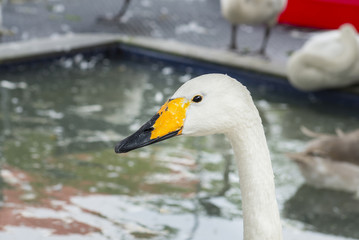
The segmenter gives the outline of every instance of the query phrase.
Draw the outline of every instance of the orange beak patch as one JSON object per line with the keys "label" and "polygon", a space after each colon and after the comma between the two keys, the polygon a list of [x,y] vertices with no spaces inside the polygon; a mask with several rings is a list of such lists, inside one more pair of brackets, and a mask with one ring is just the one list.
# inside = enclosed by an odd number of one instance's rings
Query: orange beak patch
{"label": "orange beak patch", "polygon": [[152,118],[141,127],[134,133],[121,141],[115,146],[115,153],[123,153],[127,152],[156,143],[181,134],[182,132],[184,122],[186,118],[186,113],[189,106],[191,102],[184,98],[175,98],[177,99],[168,100]]}
{"label": "orange beak patch", "polygon": [[166,135],[172,132],[178,131],[177,135],[181,134],[186,115],[187,110],[191,102],[184,98],[177,98],[175,99],[169,100],[162,106],[158,112],[159,116],[153,126],[154,129],[151,134],[151,139],[155,139]]}

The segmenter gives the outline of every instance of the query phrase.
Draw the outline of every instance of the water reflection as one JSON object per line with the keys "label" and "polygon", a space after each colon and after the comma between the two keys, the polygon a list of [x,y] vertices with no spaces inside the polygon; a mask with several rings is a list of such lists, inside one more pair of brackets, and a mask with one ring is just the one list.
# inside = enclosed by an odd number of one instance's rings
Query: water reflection
{"label": "water reflection", "polygon": [[[162,63],[142,59],[110,61],[101,56],[88,59],[78,56],[73,59],[63,59],[48,66],[21,67],[2,73],[1,77],[17,88],[1,88],[1,123],[0,130],[6,138],[1,139],[1,182],[2,206],[0,210],[0,239],[13,239],[14,235],[38,239],[43,235],[48,239],[80,239],[85,236],[89,239],[234,239],[242,235],[242,214],[239,181],[230,145],[223,135],[195,138],[178,137],[143,149],[118,156],[113,153],[113,144],[130,133],[155,113],[163,102],[186,80],[196,75],[192,68],[181,71]],[[317,129],[322,126],[329,129],[336,123],[349,127],[357,127],[357,121],[344,115],[333,116],[298,105],[288,105],[285,99],[269,96],[270,101],[263,100],[261,96],[256,96],[256,102],[262,110],[276,177],[277,194],[280,207],[287,211],[289,198],[294,194],[303,181],[295,165],[287,159],[283,153],[295,151],[303,147],[306,139],[297,132],[299,123]],[[316,231],[357,237],[357,230],[352,227],[348,233],[317,227]],[[337,239],[307,231],[298,226],[295,230],[313,239]],[[305,219],[291,217],[301,213],[291,208],[289,217],[307,224]],[[341,222],[332,217],[329,225],[339,227]],[[293,239],[300,239],[285,231]],[[306,196],[306,200],[311,198],[312,193]],[[350,216],[349,210],[343,215]],[[324,212],[318,216],[326,216]]]}
{"label": "water reflection", "polygon": [[298,190],[285,204],[284,211],[286,217],[305,223],[307,228],[318,231],[354,238],[359,238],[359,233],[358,229],[359,223],[359,201],[353,194],[342,192],[314,188],[307,185],[303,185]]}
{"label": "water reflection", "polygon": [[7,88],[1,86],[1,106],[2,112],[3,118],[2,116],[3,124],[3,135],[4,137],[11,134],[11,128],[9,116],[9,96],[8,89],[5,89]]}

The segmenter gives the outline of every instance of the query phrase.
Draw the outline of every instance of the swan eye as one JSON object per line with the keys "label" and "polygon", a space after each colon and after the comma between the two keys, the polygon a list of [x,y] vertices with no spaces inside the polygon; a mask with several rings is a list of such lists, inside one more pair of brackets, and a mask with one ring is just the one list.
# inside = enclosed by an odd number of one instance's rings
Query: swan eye
{"label": "swan eye", "polygon": [[197,95],[193,97],[192,100],[192,101],[197,103],[202,101],[202,96],[201,95]]}

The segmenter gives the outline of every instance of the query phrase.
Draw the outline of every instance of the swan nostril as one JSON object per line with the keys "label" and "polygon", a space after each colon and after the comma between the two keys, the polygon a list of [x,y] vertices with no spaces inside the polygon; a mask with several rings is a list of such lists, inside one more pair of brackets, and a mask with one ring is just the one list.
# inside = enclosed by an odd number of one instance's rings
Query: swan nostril
{"label": "swan nostril", "polygon": [[145,129],[144,132],[150,132],[154,130],[154,128],[152,127]]}

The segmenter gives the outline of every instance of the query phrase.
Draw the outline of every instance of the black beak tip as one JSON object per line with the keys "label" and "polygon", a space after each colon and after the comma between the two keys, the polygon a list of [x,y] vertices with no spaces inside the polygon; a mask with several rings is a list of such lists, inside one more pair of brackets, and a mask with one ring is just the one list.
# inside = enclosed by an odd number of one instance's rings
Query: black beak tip
{"label": "black beak tip", "polygon": [[120,148],[118,148],[117,144],[114,149],[115,153],[121,153],[121,152]]}
{"label": "black beak tip", "polygon": [[115,153],[125,153],[129,151],[130,151],[130,150],[126,148],[126,142],[124,141],[119,142],[117,145],[116,145],[114,149],[115,151]]}

